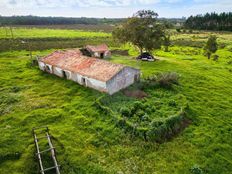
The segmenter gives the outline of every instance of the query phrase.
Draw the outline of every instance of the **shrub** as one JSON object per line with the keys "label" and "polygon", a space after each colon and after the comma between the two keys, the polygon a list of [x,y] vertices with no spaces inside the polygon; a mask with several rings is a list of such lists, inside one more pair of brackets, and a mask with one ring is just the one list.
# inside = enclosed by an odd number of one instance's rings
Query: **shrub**
{"label": "shrub", "polygon": [[145,113],[142,117],[141,120],[144,121],[150,121],[150,119],[149,115]]}
{"label": "shrub", "polygon": [[152,106],[151,108],[151,112],[155,112],[156,111],[156,107]]}
{"label": "shrub", "polygon": [[204,52],[205,50],[204,56],[205,54],[208,58],[209,59],[211,58],[211,54],[216,53],[216,52],[218,49],[217,37],[213,35],[211,35],[208,39],[204,47]]}
{"label": "shrub", "polygon": [[158,75],[158,79],[157,80],[160,86],[166,88],[171,88],[173,84],[179,84],[178,81],[179,77],[177,73],[173,72],[170,72],[166,73],[162,73]]}
{"label": "shrub", "polygon": [[142,118],[145,114],[145,112],[143,110],[139,109],[136,113],[136,115],[140,118]]}
{"label": "shrub", "polygon": [[11,86],[11,91],[15,93],[19,92],[21,89],[19,86],[13,86],[12,88]]}
{"label": "shrub", "polygon": [[97,99],[96,100],[94,104],[97,108],[101,110],[103,113],[111,115],[112,114],[112,110],[104,105],[102,102],[103,97],[104,96],[100,97]]}
{"label": "shrub", "polygon": [[123,118],[119,118],[117,121],[117,125],[120,127],[124,128],[125,127],[127,123],[125,119]]}
{"label": "shrub", "polygon": [[174,100],[170,100],[168,103],[169,107],[170,106],[176,107],[177,105],[176,101]]}
{"label": "shrub", "polygon": [[203,174],[203,170],[197,165],[194,165],[190,170],[191,173],[194,174]]}
{"label": "shrub", "polygon": [[218,61],[219,56],[218,55],[214,55],[213,58],[214,61]]}
{"label": "shrub", "polygon": [[154,75],[155,76],[150,76],[145,79],[143,83],[143,89],[151,88],[155,88],[157,85],[157,79],[155,78],[158,78]]}
{"label": "shrub", "polygon": [[183,113],[179,113],[179,114],[175,116],[170,116],[167,120],[166,118],[166,123],[167,127],[174,130],[176,127],[176,126],[180,124],[183,119],[182,114]]}
{"label": "shrub", "polygon": [[38,66],[38,62],[36,58],[31,58],[33,59],[28,60],[26,64],[27,69],[28,68],[37,67]]}
{"label": "shrub", "polygon": [[120,109],[120,113],[124,116],[129,117],[131,114],[131,110],[127,107],[123,107]]}
{"label": "shrub", "polygon": [[232,52],[232,46],[230,46],[227,50],[231,52]]}
{"label": "shrub", "polygon": [[220,45],[219,43],[219,48],[222,49],[223,49],[227,46],[226,45],[225,43],[221,43]]}
{"label": "shrub", "polygon": [[134,107],[137,111],[139,109],[143,109],[144,107],[143,103],[139,101],[135,101],[137,102],[134,102]]}
{"label": "shrub", "polygon": [[230,65],[232,64],[232,60],[231,60],[226,63]]}
{"label": "shrub", "polygon": [[153,75],[146,78],[146,80],[150,81],[155,81],[153,82],[157,81],[157,76],[155,75]]}
{"label": "shrub", "polygon": [[175,30],[179,33],[182,31],[180,30],[182,29],[178,28]]}
{"label": "shrub", "polygon": [[150,108],[150,106],[145,109],[146,113],[149,113],[147,114],[154,112],[156,110],[153,111],[152,105]]}
{"label": "shrub", "polygon": [[20,152],[11,152],[13,153],[8,152],[5,154],[0,154],[0,164],[5,161],[10,160],[17,160],[21,157],[22,153]]}

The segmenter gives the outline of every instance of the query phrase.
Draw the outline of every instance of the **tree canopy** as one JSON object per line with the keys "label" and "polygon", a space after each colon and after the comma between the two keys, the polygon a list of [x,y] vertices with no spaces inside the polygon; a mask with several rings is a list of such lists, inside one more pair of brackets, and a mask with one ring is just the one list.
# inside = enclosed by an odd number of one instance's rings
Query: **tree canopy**
{"label": "tree canopy", "polygon": [[171,38],[169,37],[171,37],[169,33],[167,33],[164,35],[163,44],[165,48],[165,52],[168,52],[168,49],[171,44]]}
{"label": "tree canopy", "polygon": [[90,18],[82,17],[78,18],[70,17],[46,17],[34,16],[28,15],[30,16],[0,16],[0,25],[54,25],[61,24],[59,25],[65,24],[63,25],[76,24],[103,24],[108,23],[112,24],[120,22],[124,20],[125,19],[118,18],[116,19],[97,18]]}
{"label": "tree canopy", "polygon": [[225,12],[218,14],[214,12],[215,13],[207,13],[204,15],[191,16],[186,20],[185,25],[186,28],[201,30],[207,30],[228,31],[232,31],[232,12],[226,13]]}
{"label": "tree canopy", "polygon": [[145,49],[145,51],[150,52],[155,49],[157,49],[161,47],[162,40],[165,32],[164,31],[164,26],[158,23],[157,20],[158,14],[150,10],[141,10],[136,13],[131,17],[129,18],[123,23],[113,31],[113,37],[117,40],[123,43],[127,43],[127,42],[131,43],[137,47],[140,51],[141,54]]}
{"label": "tree canopy", "polygon": [[[97,18],[77,17],[44,17],[28,15],[29,16],[1,16],[0,14],[0,25],[64,25],[81,24],[88,25],[88,24],[92,25],[101,24],[118,24],[126,20],[123,18]],[[185,20],[177,18],[159,18],[158,20],[159,22],[164,24],[167,28],[173,28],[175,23],[183,23]]]}

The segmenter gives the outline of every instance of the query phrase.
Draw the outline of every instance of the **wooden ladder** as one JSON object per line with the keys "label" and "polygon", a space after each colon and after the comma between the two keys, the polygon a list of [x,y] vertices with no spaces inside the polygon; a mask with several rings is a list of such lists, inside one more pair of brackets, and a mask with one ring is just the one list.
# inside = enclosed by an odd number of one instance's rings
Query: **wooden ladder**
{"label": "wooden ladder", "polygon": [[[38,159],[39,163],[40,171],[41,174],[45,174],[45,172],[50,170],[54,169],[56,170],[56,174],[60,174],[60,166],[58,164],[56,157],[55,151],[55,147],[53,147],[50,134],[49,135],[49,130],[47,126],[44,126],[40,127],[36,127],[32,129],[34,140],[35,145],[36,149],[36,155]],[[46,168],[43,167],[43,165],[41,155],[43,153],[51,151],[51,156],[54,166]],[[49,147],[49,148],[42,151],[40,151],[39,144],[39,140],[41,139],[47,139]],[[42,132],[45,133],[45,136],[39,137],[37,137],[36,129],[37,131],[38,129],[41,130],[40,133]]]}

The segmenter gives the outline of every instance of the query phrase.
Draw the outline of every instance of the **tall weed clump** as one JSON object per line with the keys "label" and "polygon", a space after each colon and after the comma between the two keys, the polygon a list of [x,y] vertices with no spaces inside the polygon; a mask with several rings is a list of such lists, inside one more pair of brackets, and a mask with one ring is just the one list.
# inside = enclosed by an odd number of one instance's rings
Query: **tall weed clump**
{"label": "tall weed clump", "polygon": [[173,72],[169,72],[167,73],[160,73],[157,77],[157,81],[160,86],[166,88],[170,88],[173,87],[171,86],[175,84],[178,85],[179,83],[179,75],[177,73]]}
{"label": "tall weed clump", "polygon": [[156,75],[150,76],[145,79],[145,81],[143,81],[144,85],[145,86],[150,87],[154,87],[159,86],[163,88],[169,88],[169,89],[173,87],[173,85],[178,85],[179,83],[179,79],[180,75],[175,72],[163,72],[165,73],[160,73]]}

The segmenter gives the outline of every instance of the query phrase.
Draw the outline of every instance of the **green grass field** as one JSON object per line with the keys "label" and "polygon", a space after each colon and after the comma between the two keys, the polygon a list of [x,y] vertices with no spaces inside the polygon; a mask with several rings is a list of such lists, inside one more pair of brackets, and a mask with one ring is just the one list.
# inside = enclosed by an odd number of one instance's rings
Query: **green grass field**
{"label": "green grass field", "polygon": [[[134,174],[168,174],[172,173],[179,174],[192,174],[190,169],[197,164],[206,174],[232,174],[232,140],[231,136],[232,130],[232,88],[232,73],[231,40],[227,37],[220,39],[220,44],[226,44],[217,51],[219,58],[218,62],[204,58],[202,48],[185,45],[186,42],[170,47],[169,53],[162,50],[155,51],[156,56],[161,59],[156,62],[138,62],[133,58],[138,54],[136,50],[127,45],[122,49],[129,49],[130,56],[113,55],[110,61],[125,64],[141,69],[143,78],[162,72],[176,72],[180,75],[179,85],[172,90],[156,87],[145,91],[151,95],[150,104],[156,107],[157,103],[152,101],[157,99],[164,103],[154,116],[161,117],[176,111],[166,108],[166,102],[177,99],[176,95],[184,95],[189,105],[188,117],[193,121],[186,129],[171,139],[161,144],[144,140],[132,135],[116,125],[114,119],[109,115],[104,113],[95,106],[95,101],[100,97],[108,97],[107,95],[94,90],[85,88],[73,82],[42,72],[36,67],[29,66],[30,62],[28,51],[1,51],[0,56],[0,137],[0,173],[27,174],[37,173],[38,166],[34,156],[35,150],[31,131],[34,126],[48,125],[51,133],[54,137],[53,142],[56,148],[58,160],[62,167],[61,172],[67,174],[81,173]],[[116,111],[120,108],[120,99],[126,100],[128,106],[137,99],[125,97],[121,92],[112,96],[110,108]],[[55,50],[53,49],[39,51],[32,51],[33,55],[45,55]],[[185,41],[192,37],[183,35]],[[45,31],[37,31],[36,37]],[[51,30],[52,38],[57,35]],[[182,33],[177,36],[182,38]],[[45,160],[47,164],[50,162]],[[57,38],[60,32],[58,31]]]}
{"label": "green grass field", "polygon": [[[76,38],[95,37],[106,37],[111,35],[112,34],[101,32],[95,32],[78,30],[74,30],[56,29],[48,29],[30,28],[12,28],[13,37],[16,38],[53,38],[51,37],[60,38]],[[12,36],[10,28],[0,27],[0,38],[11,38]]]}
{"label": "green grass field", "polygon": [[13,36],[9,27],[8,28],[4,27],[0,27],[0,52],[4,51],[21,50],[29,50],[29,49],[34,51],[39,50],[51,49],[56,48],[56,49],[81,47],[88,44],[95,44],[106,43],[110,45],[115,45],[111,37],[111,33],[102,32],[102,30],[94,31],[90,31],[86,29],[81,30],[59,29],[33,28],[27,27],[13,27],[12,30]]}

